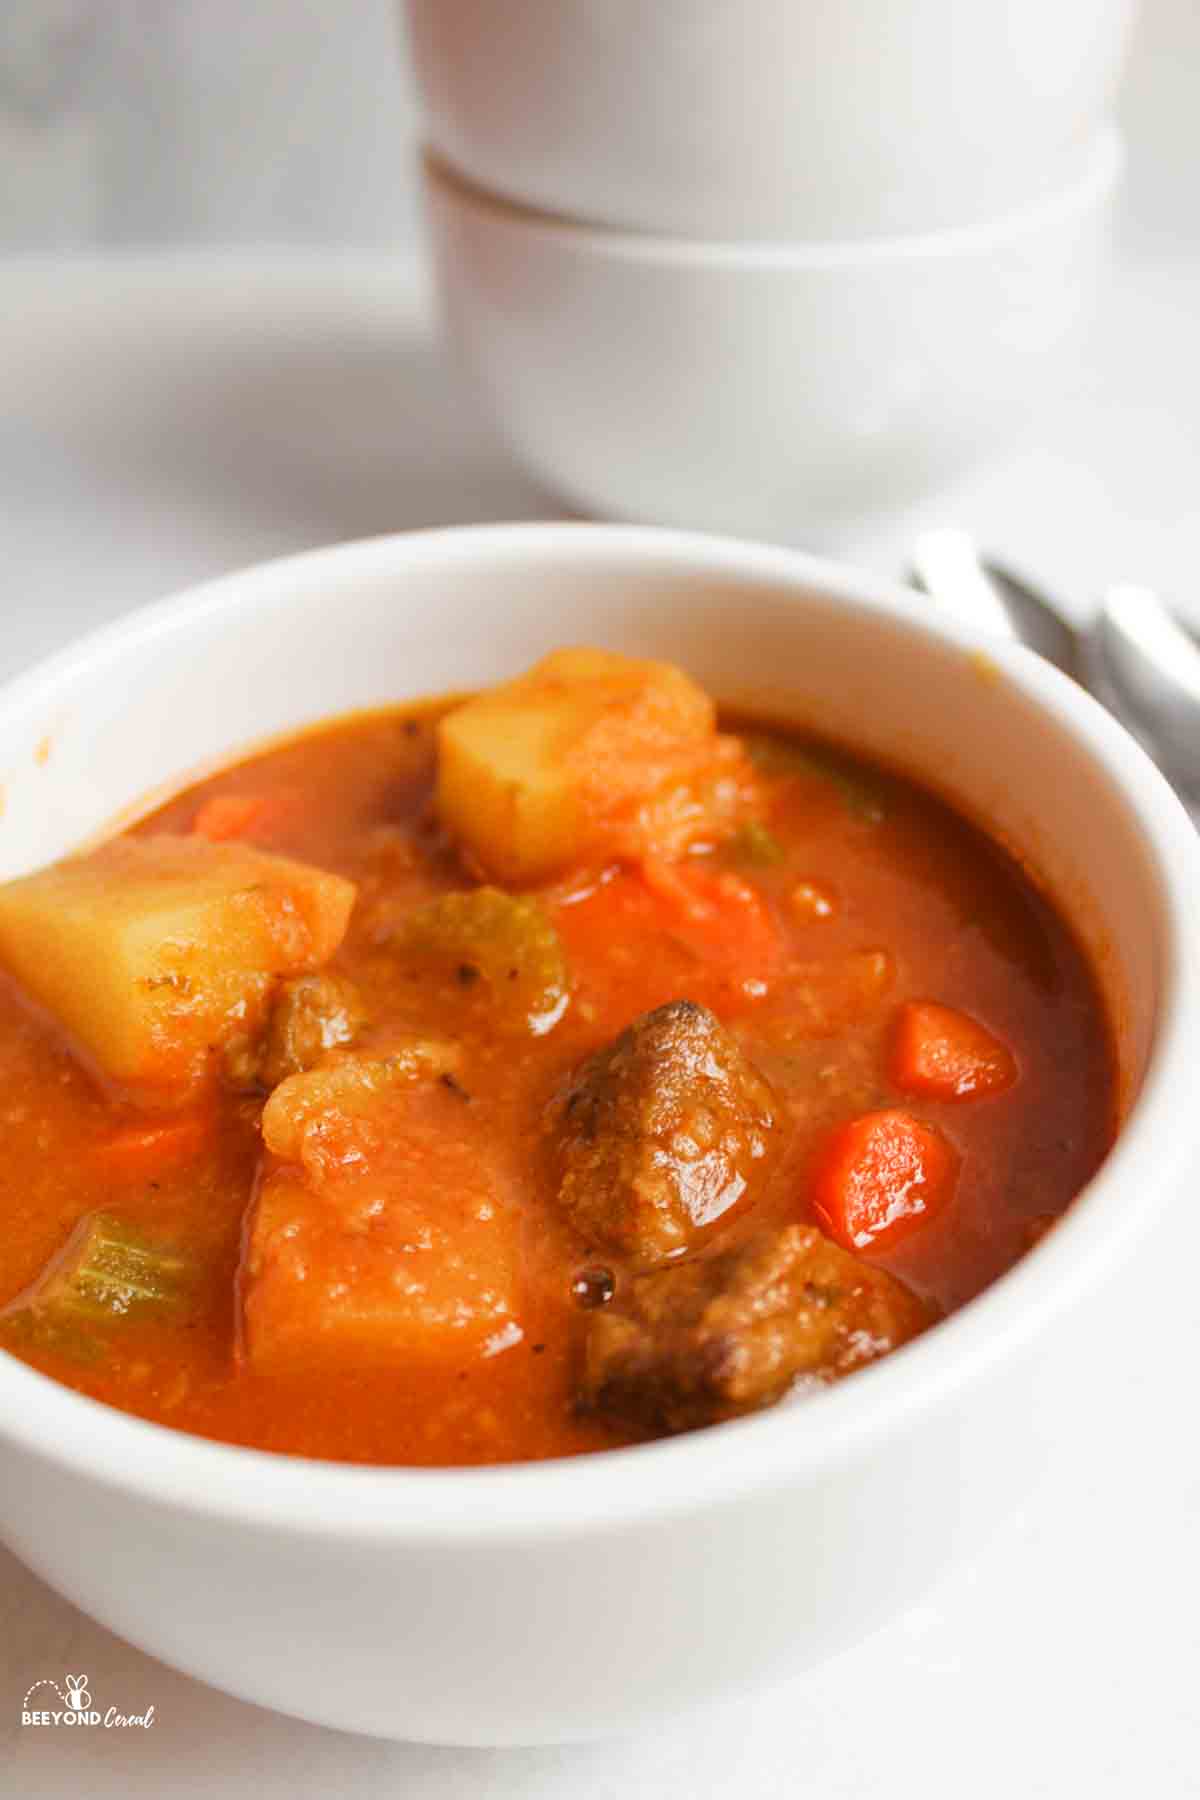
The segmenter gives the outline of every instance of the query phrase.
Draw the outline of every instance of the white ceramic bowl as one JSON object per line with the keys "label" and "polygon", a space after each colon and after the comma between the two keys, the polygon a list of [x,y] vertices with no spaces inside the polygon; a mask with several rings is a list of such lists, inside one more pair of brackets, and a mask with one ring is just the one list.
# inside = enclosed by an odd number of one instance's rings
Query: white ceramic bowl
{"label": "white ceramic bowl", "polygon": [[1099,127],[1116,86],[1136,6],[1129,0],[786,0],[406,0],[410,37],[430,142],[475,182],[528,205],[621,228],[703,238],[842,239],[973,224],[1063,185],[1067,160]]}
{"label": "white ceramic bowl", "polygon": [[1098,960],[1118,1023],[1128,1117],[1116,1150],[1066,1221],[1008,1277],[926,1337],[806,1404],[674,1440],[582,1459],[491,1470],[413,1471],[320,1464],[218,1445],[135,1420],[78,1396],[0,1353],[0,1533],[53,1586],[117,1632],[169,1662],[242,1697],[349,1730],[456,1743],[522,1743],[584,1736],[653,1719],[812,1665],[870,1632],[1005,1515],[1039,1470],[1046,1441],[1072,1442],[1082,1394],[1112,1343],[1110,1277],[1188,1187],[1200,1029],[1200,969],[1194,919],[1200,849],[1184,813],[1142,752],[1080,689],[1023,650],[995,646],[985,667],[968,632],[933,619],[917,596],[784,552],[702,538],[603,528],[533,525],[401,536],[302,556],[229,577],[136,615],[85,641],[0,692],[1,875],[65,851],[160,779],[176,780],[251,741],[345,709],[502,678],[564,638],[678,659],[722,696],[829,730],[938,782],[1029,854],[1066,905]]}
{"label": "white ceramic bowl", "polygon": [[1027,431],[1039,405],[1070,372],[1108,250],[1111,203],[1121,160],[1120,139],[1110,130],[1089,146],[1072,183],[1034,209],[967,230],[860,244],[786,247],[696,243],[597,230],[514,207],[461,182],[433,159],[426,160],[427,209],[445,311],[456,344],[502,430],[533,473],[585,511],[621,518],[770,537],[824,536],[905,502]]}

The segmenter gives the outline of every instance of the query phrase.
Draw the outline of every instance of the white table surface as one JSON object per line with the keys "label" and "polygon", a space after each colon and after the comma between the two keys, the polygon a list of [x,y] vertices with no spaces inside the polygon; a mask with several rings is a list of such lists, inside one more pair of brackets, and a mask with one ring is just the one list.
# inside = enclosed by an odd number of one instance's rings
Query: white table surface
{"label": "white table surface", "polygon": [[[1114,1327],[1130,1335],[1129,1373],[1116,1388],[1080,1395],[1080,1440],[993,1545],[875,1639],[783,1690],[654,1733],[580,1748],[496,1752],[440,1750],[355,1739],[251,1708],[173,1672],[89,1622],[0,1549],[0,1793],[26,1800],[158,1796],[418,1795],[434,1800],[652,1795],[657,1800],[786,1796],[999,1800],[1084,1794],[1091,1800],[1200,1794],[1200,1435],[1194,1398],[1200,1331],[1192,1274],[1200,1227],[1186,1216],[1131,1269]],[[376,260],[242,260],[8,265],[0,281],[0,677],[97,622],[187,582],[265,555],[390,529],[471,520],[554,516],[557,509],[511,466],[434,350],[420,273]],[[893,571],[918,524],[960,522],[1050,581],[1077,615],[1103,583],[1122,576],[1158,583],[1200,623],[1200,260],[1121,269],[1100,334],[1069,405],[1020,453],[931,505],[865,532],[843,548],[859,561]],[[20,1701],[33,1680],[86,1670],[96,1703],[157,1712],[149,1732],[22,1731]]]}

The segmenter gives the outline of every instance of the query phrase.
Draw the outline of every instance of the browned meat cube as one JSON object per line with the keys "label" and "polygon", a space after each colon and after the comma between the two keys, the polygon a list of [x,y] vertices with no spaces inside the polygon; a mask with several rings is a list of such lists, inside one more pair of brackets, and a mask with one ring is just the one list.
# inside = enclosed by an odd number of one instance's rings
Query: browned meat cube
{"label": "browned meat cube", "polygon": [[654,1431],[681,1431],[753,1411],[776,1402],[799,1377],[828,1383],[904,1343],[931,1321],[925,1305],[895,1278],[856,1259],[811,1227],[796,1225],[758,1234],[739,1248],[633,1278],[627,1295],[588,1317],[580,1398],[585,1409]]}
{"label": "browned meat cube", "polygon": [[704,1231],[763,1183],[780,1136],[780,1109],[768,1083],[712,1013],[694,1002],[678,1000],[641,1016],[609,1046],[593,1055],[580,1069],[562,1105],[559,1202],[576,1227],[591,1240],[648,1265],[690,1248]]}
{"label": "browned meat cube", "polygon": [[225,1080],[238,1090],[252,1093],[272,1090],[289,1076],[314,1068],[330,1050],[352,1044],[365,1022],[365,1010],[357,987],[345,977],[330,973],[315,973],[282,982],[275,993],[262,1036],[247,1036],[231,1044],[225,1058]]}
{"label": "browned meat cube", "polygon": [[272,1006],[260,1068],[262,1084],[272,1088],[288,1076],[314,1067],[328,1050],[352,1043],[364,1023],[365,1013],[357,987],[344,977],[328,973],[305,976],[283,983]]}

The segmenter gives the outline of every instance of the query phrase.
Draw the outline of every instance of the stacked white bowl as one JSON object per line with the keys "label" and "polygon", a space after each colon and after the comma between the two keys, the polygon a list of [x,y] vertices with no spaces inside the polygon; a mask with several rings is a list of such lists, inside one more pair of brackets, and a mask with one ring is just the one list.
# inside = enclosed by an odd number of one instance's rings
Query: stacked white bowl
{"label": "stacked white bowl", "polygon": [[546,484],[589,513],[770,536],[825,535],[903,503],[1013,440],[1071,364],[1104,268],[1122,145],[1109,116],[1137,0],[611,0],[404,0],[426,124],[425,182],[434,253],[448,319],[460,350],[517,453]]}

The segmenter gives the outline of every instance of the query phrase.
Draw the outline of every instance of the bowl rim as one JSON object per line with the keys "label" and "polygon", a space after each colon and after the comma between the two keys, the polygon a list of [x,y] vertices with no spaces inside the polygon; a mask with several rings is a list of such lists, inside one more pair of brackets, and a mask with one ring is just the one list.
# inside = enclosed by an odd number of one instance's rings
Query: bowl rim
{"label": "bowl rim", "polygon": [[[932,614],[925,598],[876,576],[796,552],[741,540],[643,527],[548,523],[455,527],[362,540],[254,564],[133,611],[86,635],[0,688],[0,712],[39,702],[64,684],[196,621],[274,600],[317,576],[326,590],[418,567],[476,567],[515,558],[535,568],[667,566],[682,574],[730,577],[786,593],[811,591],[861,614],[891,619],[940,645],[985,653],[1007,683],[1074,738],[1138,822],[1159,891],[1164,952],[1162,1004],[1143,1086],[1108,1157],[1060,1228],[985,1292],[933,1331],[808,1402],[801,1431],[789,1409],[775,1409],[709,1430],[574,1458],[476,1468],[420,1468],[327,1462],[217,1442],[134,1417],[63,1386],[6,1352],[0,1353],[0,1444],[135,1501],[153,1501],[181,1512],[314,1537],[462,1546],[620,1530],[636,1522],[693,1515],[770,1485],[804,1482],[884,1441],[1015,1353],[1116,1267],[1194,1155],[1200,1123],[1186,1132],[1200,1022],[1200,943],[1190,917],[1200,880],[1200,840],[1178,798],[1140,747],[1097,701],[1033,654]],[[1136,1209],[1121,1200],[1131,1190],[1142,1198]]]}
{"label": "bowl rim", "polygon": [[1123,133],[1110,121],[1097,130],[1069,179],[1024,207],[1010,208],[982,220],[920,232],[841,239],[777,240],[702,239],[610,227],[530,204],[483,186],[430,142],[423,146],[420,162],[427,201],[447,203],[453,210],[471,212],[504,229],[600,260],[650,267],[794,273],[838,271],[982,255],[1004,250],[1044,231],[1053,231],[1074,217],[1087,217],[1101,208],[1118,183],[1127,161]]}

